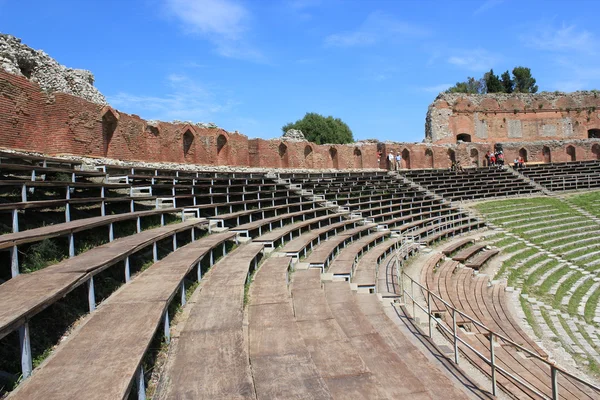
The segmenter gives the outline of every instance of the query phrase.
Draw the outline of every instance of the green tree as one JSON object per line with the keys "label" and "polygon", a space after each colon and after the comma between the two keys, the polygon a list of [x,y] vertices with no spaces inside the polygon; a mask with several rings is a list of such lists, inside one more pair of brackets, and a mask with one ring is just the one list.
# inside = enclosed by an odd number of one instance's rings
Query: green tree
{"label": "green tree", "polygon": [[452,87],[447,90],[448,93],[461,93],[478,94],[485,93],[485,83],[483,79],[477,80],[472,77],[468,77],[466,81],[462,82],[458,82]]}
{"label": "green tree", "polygon": [[519,66],[514,68],[512,72],[514,79],[514,86],[516,92],[527,93],[537,93],[538,87],[536,84],[536,80],[532,77],[530,68],[523,67]]}
{"label": "green tree", "polygon": [[494,74],[493,70],[492,68],[489,72],[484,75],[484,77],[486,85],[486,89],[487,93],[496,93],[503,92],[503,87],[502,83],[497,75]]}
{"label": "green tree", "polygon": [[508,93],[513,93],[514,89],[514,83],[513,79],[512,79],[509,71],[507,69],[501,76],[501,81],[503,88],[503,92]]}
{"label": "green tree", "polygon": [[336,144],[352,143],[354,141],[352,132],[348,125],[338,118],[334,118],[331,116],[325,117],[316,113],[306,113],[303,118],[293,123],[288,123],[281,128],[284,133],[291,129],[296,129],[302,131],[306,139],[317,144],[323,144],[327,143]]}

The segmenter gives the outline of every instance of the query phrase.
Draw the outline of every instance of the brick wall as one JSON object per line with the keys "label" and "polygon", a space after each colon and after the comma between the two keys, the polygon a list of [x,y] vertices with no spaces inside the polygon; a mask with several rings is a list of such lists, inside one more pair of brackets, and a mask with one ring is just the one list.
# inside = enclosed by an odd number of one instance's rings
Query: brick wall
{"label": "brick wall", "polygon": [[[526,151],[529,161],[566,161],[572,159],[573,147],[576,160],[600,158],[600,139],[587,139],[588,129],[600,129],[600,99],[591,92],[568,98],[539,99],[538,103],[527,100],[508,98],[503,102],[487,98],[438,98],[428,112],[427,133],[433,143],[368,143],[345,145],[317,145],[313,143],[275,140],[249,139],[242,134],[185,123],[177,124],[162,122],[150,124],[136,115],[131,115],[63,93],[48,94],[40,90],[39,86],[22,77],[0,71],[0,147],[51,154],[69,154],[134,161],[190,163],[201,165],[223,165],[280,168],[377,168],[377,150],[382,152],[380,167],[387,168],[386,157],[389,151],[403,154],[403,168],[447,168],[451,163],[451,154],[465,166],[483,163],[484,154],[496,143],[503,143],[507,161]],[[473,141],[469,143],[456,142],[458,133],[472,134]],[[599,112],[594,111],[597,104]]]}

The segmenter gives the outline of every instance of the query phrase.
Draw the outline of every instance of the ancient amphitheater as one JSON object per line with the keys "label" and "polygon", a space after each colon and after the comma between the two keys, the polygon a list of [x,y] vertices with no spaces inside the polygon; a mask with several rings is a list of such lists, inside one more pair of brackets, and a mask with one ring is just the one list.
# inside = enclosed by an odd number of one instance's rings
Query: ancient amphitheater
{"label": "ancient amphitheater", "polygon": [[[148,121],[109,107],[101,94],[91,91],[93,76],[85,71],[63,71],[70,79],[49,81],[40,71],[46,62],[12,38],[3,36],[0,46],[4,70],[0,78],[0,398],[19,399],[327,399],[454,399],[462,398],[600,399],[600,187],[599,100],[594,92],[502,97],[439,96],[428,111],[425,143],[359,143],[351,145],[318,145],[297,139],[257,140],[210,125]],[[482,154],[493,148],[502,148],[507,158],[524,157],[525,168],[486,166]],[[404,169],[389,172],[376,153],[402,152]],[[448,171],[449,164],[460,160],[465,171]]]}

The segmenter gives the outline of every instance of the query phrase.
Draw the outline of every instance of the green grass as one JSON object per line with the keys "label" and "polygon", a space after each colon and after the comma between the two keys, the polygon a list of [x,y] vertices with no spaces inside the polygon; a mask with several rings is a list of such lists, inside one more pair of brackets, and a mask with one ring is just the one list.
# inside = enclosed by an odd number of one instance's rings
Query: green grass
{"label": "green grass", "polygon": [[[507,253],[513,253],[523,249],[527,247],[527,246],[524,242],[518,241],[518,242],[511,246],[505,247],[507,248],[502,249],[502,252]],[[517,239],[511,239],[514,241]]]}
{"label": "green grass", "polygon": [[555,295],[552,303],[552,307],[556,309],[561,309],[561,304],[562,300],[567,293],[570,289],[583,275],[583,274],[579,272],[575,272],[573,275],[568,278],[559,286]]}
{"label": "green grass", "polygon": [[[532,288],[536,292],[541,288],[535,285],[542,275],[543,275],[549,270],[553,268],[558,265],[558,261],[552,259],[552,261],[539,268],[528,276],[526,278],[523,285],[523,293],[530,293]],[[526,263],[524,266],[528,264]]]}
{"label": "green grass", "polygon": [[570,196],[569,199],[572,203],[592,214],[600,217],[600,209],[593,206],[600,203],[600,191],[591,192]]}
{"label": "green grass", "polygon": [[527,300],[521,297],[519,299],[526,318],[534,333],[536,337],[541,338],[543,334],[543,332],[541,328],[537,322],[534,316],[531,308]]}
{"label": "green grass", "polygon": [[511,269],[510,273],[509,272],[508,283],[509,285],[513,285],[516,279],[518,279],[522,275],[523,269],[512,269],[511,268],[521,261],[539,252],[537,251],[539,250],[532,248],[529,249],[514,255],[503,263],[503,264],[497,275],[501,277],[506,270]]}
{"label": "green grass", "polygon": [[594,324],[593,319],[595,316],[595,312],[597,308],[600,297],[600,287],[598,287],[592,294],[589,298],[585,306],[584,313],[584,317],[587,323]]}
{"label": "green grass", "polygon": [[578,288],[577,288],[569,301],[567,312],[571,315],[577,315],[577,309],[583,297],[594,283],[593,279],[589,278]]}

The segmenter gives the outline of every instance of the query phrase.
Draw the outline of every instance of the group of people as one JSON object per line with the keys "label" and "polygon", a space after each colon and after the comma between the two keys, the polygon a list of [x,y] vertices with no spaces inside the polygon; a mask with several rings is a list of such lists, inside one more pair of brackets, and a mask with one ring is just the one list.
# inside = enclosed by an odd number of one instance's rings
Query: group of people
{"label": "group of people", "polygon": [[[499,151],[493,152],[488,151],[485,156],[488,166],[497,166],[501,167],[505,165],[505,161],[503,151]],[[514,168],[521,168],[525,167],[524,157],[520,156],[514,159]]]}
{"label": "group of people", "polygon": [[501,167],[504,166],[504,160],[505,162],[503,151],[498,151],[492,152],[488,151],[485,156],[485,157],[487,161],[487,165],[490,166],[497,166]]}
{"label": "group of people", "polygon": [[[399,151],[394,156],[393,151],[390,151],[387,157],[387,165],[389,170],[400,170],[402,167],[402,157]],[[377,154],[378,158],[378,164],[380,164],[382,152],[378,150]]]}

